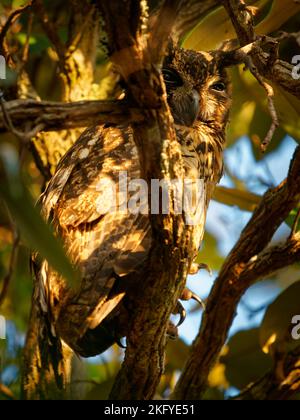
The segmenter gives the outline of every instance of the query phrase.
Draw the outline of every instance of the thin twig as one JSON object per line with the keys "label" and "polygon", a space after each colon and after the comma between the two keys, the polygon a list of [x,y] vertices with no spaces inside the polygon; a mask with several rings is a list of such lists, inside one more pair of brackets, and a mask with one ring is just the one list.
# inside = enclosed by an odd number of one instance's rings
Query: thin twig
{"label": "thin twig", "polygon": [[26,39],[23,49],[21,62],[22,68],[24,67],[25,63],[27,63],[29,55],[30,40],[31,32],[32,34],[33,18],[33,14],[32,11],[29,15],[28,26],[27,32]]}
{"label": "thin twig", "polygon": [[32,1],[26,5],[12,11],[5,23],[1,29],[0,34],[0,50],[2,50],[5,54],[7,59],[8,52],[4,44],[4,41],[8,31],[13,24],[18,18],[21,14],[31,8],[32,4]]}
{"label": "thin twig", "polygon": [[276,38],[277,41],[280,41],[288,39],[295,39],[299,46],[300,46],[300,31],[298,32],[288,33],[284,31],[280,31],[278,36]]}
{"label": "thin twig", "polygon": [[52,20],[50,20],[43,3],[41,0],[33,0],[33,6],[36,13],[40,20],[42,26],[45,32],[49,39],[52,43],[59,58],[61,64],[64,63],[65,59],[66,48],[60,38],[58,34],[58,29]]}
{"label": "thin twig", "polygon": [[[236,32],[242,48],[252,44],[251,49],[251,54],[257,54],[260,45],[257,41],[258,39],[254,31],[252,16],[253,14],[250,8],[245,4],[244,0],[223,0],[223,4],[229,16],[236,31]],[[272,122],[267,134],[261,145],[261,149],[264,153],[266,151],[273,137],[275,132],[279,125],[279,121],[274,102],[274,91],[272,86],[266,82],[253,63],[252,57],[248,56],[247,61],[250,71],[267,93],[268,107]],[[278,44],[275,40],[270,38],[268,42],[273,44],[273,48],[270,52],[268,65],[273,66],[278,58]],[[265,42],[268,37],[262,37],[260,41]]]}
{"label": "thin twig", "polygon": [[10,132],[23,142],[26,143],[36,136],[38,133],[44,129],[45,125],[42,123],[37,124],[33,129],[29,130],[29,128],[26,132],[22,132],[16,129],[13,124],[6,108],[5,101],[3,97],[3,94],[0,90],[0,104],[4,119],[3,120],[8,131]]}
{"label": "thin twig", "polygon": [[79,32],[76,33],[73,39],[72,39],[68,48],[68,50],[67,54],[73,54],[77,49],[83,37],[86,30],[87,30],[88,26],[90,23],[90,19],[95,11],[96,9],[94,5],[90,10],[84,21],[84,22]]}
{"label": "thin twig", "polygon": [[264,79],[258,71],[253,62],[252,57],[248,54],[250,51],[253,52],[253,50],[257,49],[257,43],[252,43],[240,49],[235,52],[236,60],[239,60],[245,64],[249,69],[252,74],[263,88],[267,95],[268,104],[268,108],[272,121],[271,125],[268,132],[261,145],[261,149],[264,153],[266,151],[273,137],[276,129],[280,126],[277,112],[275,107],[274,98],[274,90],[272,86],[264,80]]}

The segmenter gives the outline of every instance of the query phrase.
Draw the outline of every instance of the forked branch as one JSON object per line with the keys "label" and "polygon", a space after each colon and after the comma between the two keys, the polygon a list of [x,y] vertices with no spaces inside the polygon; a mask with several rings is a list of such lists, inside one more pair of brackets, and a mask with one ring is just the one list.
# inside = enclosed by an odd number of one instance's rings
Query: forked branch
{"label": "forked branch", "polygon": [[260,204],[242,233],[239,240],[227,258],[209,296],[200,331],[193,345],[182,375],[176,387],[175,394],[175,399],[199,399],[205,390],[209,373],[217,359],[227,338],[229,330],[232,324],[241,297],[254,282],[270,274],[279,269],[299,261],[300,251],[300,234],[292,235],[283,246],[266,249],[278,227],[282,224],[292,210],[298,206],[300,199],[300,147],[298,147],[291,163],[287,179],[279,186],[266,192]]}

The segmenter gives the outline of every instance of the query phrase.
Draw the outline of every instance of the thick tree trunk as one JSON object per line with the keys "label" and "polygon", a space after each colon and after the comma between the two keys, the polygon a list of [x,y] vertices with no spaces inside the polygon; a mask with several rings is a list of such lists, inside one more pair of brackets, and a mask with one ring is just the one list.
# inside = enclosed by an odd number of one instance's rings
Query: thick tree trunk
{"label": "thick tree trunk", "polygon": [[28,400],[60,400],[70,398],[70,390],[71,368],[73,353],[66,345],[61,342],[59,338],[54,337],[50,329],[50,325],[39,304],[39,287],[36,281],[32,301],[32,308],[30,316],[29,327],[24,352],[24,356],[22,384],[22,398]]}

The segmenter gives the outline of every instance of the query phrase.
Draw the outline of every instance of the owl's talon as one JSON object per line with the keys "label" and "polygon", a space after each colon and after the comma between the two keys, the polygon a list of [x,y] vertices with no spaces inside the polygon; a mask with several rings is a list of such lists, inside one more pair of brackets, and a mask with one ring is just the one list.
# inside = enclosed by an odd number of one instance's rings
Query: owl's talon
{"label": "owl's talon", "polygon": [[211,268],[206,264],[204,263],[202,263],[197,266],[199,266],[199,270],[202,270],[203,269],[207,271],[211,277],[213,276],[213,272]]}
{"label": "owl's talon", "polygon": [[206,308],[205,304],[203,301],[200,297],[191,291],[187,288],[186,287],[183,291],[181,296],[180,299],[184,301],[187,301],[192,299],[198,302],[203,309],[204,311]]}
{"label": "owl's talon", "polygon": [[179,314],[180,316],[180,318],[177,324],[176,323],[176,327],[180,327],[178,326],[182,325],[186,318],[187,314],[185,309],[182,304],[178,301],[176,307],[175,311],[173,312],[175,315]]}
{"label": "owl's talon", "polygon": [[204,302],[199,296],[194,293],[192,293],[191,299],[192,299],[199,303],[199,304],[202,308],[204,312],[206,310],[206,306]]}
{"label": "owl's talon", "polygon": [[213,274],[213,273],[211,269],[207,264],[203,263],[197,264],[199,263],[192,263],[191,267],[190,268],[189,273],[190,275],[194,275],[198,273],[200,270],[205,269],[209,274],[211,277]]}

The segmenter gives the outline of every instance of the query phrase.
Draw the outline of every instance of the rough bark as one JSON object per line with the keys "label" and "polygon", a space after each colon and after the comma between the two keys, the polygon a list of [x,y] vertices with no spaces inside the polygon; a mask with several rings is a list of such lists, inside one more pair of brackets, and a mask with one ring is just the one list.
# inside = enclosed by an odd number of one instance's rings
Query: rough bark
{"label": "rough bark", "polygon": [[[111,393],[111,399],[148,399],[153,397],[164,368],[164,351],[166,343],[166,331],[170,315],[185,284],[190,256],[192,229],[185,226],[182,216],[176,216],[171,206],[170,214],[152,217],[151,221],[154,239],[148,268],[138,302],[136,302],[130,331],[127,337],[127,346],[125,359]],[[141,24],[146,18],[145,2],[133,1],[125,1],[123,15],[116,26],[113,18],[116,14],[118,7],[116,3],[103,5],[100,1],[106,24],[106,28],[110,38],[111,58],[123,77],[128,83],[128,88],[132,96],[144,113],[146,123],[139,125],[133,125],[135,140],[138,148],[142,171],[149,184],[152,179],[174,179],[183,177],[182,160],[166,98],[163,82],[159,70],[167,45],[169,32],[161,32],[165,22],[159,21],[160,28],[153,26],[150,41],[148,46]],[[166,0],[163,4],[160,16],[168,16],[167,28],[171,28],[181,1],[170,1]],[[160,43],[158,48],[156,35],[158,30]]]}
{"label": "rough bark", "polygon": [[[223,5],[227,11],[237,34],[237,37],[241,47],[251,44],[254,46],[250,49],[249,54],[260,75],[281,87],[299,99],[300,99],[300,82],[292,77],[293,66],[279,59],[278,54],[279,45],[276,39],[265,37],[260,38],[256,36],[253,24],[253,18],[251,10],[243,0],[222,0]],[[263,48],[268,42],[270,51],[271,52],[266,53]]]}
{"label": "rough bark", "polygon": [[[97,123],[100,124],[108,123],[115,124],[120,124],[133,121],[142,122],[144,118],[143,114],[137,109],[131,108],[129,104],[121,101],[85,101],[66,103],[29,100],[15,100],[5,103],[5,107],[14,128],[22,132],[30,131],[37,127],[43,132],[66,130],[76,128],[81,128],[93,125]],[[0,132],[6,132],[10,129],[6,125],[2,110],[0,112]],[[27,125],[30,120],[30,126]]]}
{"label": "rough bark", "polygon": [[[36,16],[39,20],[44,31],[48,37],[58,57],[58,61],[59,79],[62,85],[60,102],[70,102],[91,99],[96,99],[97,92],[93,90],[94,76],[94,67],[97,49],[97,43],[99,39],[99,17],[95,8],[89,0],[80,1],[76,0],[69,0],[68,5],[70,12],[70,24],[69,37],[66,45],[62,42],[58,34],[58,28],[46,9],[43,0],[34,0],[32,9]],[[40,134],[32,141],[33,146],[38,154],[43,166],[43,173],[52,176],[59,161],[66,152],[75,142],[83,130],[77,129],[67,129],[58,133]]]}
{"label": "rough bark", "polygon": [[73,352],[57,338],[53,337],[48,323],[39,305],[39,285],[35,282],[29,326],[23,356],[22,387],[22,399],[29,400],[62,400],[70,398],[70,389],[69,387],[71,375],[71,367]]}

